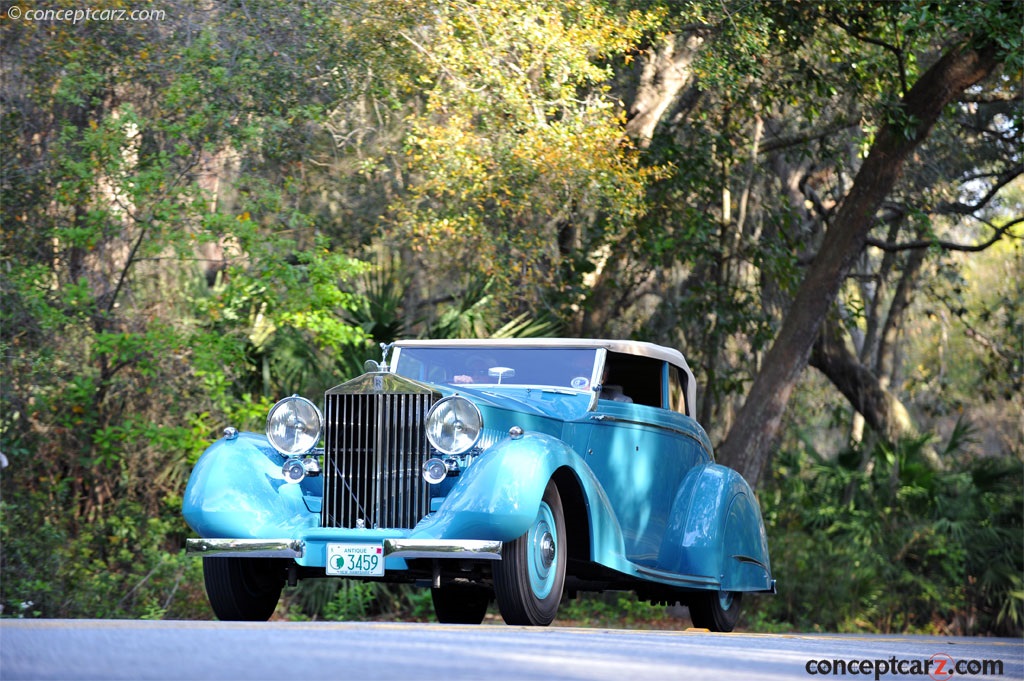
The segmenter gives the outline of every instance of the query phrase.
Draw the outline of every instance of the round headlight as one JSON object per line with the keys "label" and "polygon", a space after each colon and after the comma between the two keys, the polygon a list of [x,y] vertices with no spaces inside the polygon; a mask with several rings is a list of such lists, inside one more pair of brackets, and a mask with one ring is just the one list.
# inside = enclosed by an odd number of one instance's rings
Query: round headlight
{"label": "round headlight", "polygon": [[426,434],[431,445],[443,454],[461,454],[474,446],[480,437],[483,425],[481,413],[474,403],[460,396],[451,396],[438,401],[428,414],[426,422]]}
{"label": "round headlight", "polygon": [[320,439],[323,420],[320,410],[309,400],[296,395],[284,399],[276,403],[269,412],[267,419],[266,434],[271,445],[282,454],[286,456],[301,456],[314,448]]}

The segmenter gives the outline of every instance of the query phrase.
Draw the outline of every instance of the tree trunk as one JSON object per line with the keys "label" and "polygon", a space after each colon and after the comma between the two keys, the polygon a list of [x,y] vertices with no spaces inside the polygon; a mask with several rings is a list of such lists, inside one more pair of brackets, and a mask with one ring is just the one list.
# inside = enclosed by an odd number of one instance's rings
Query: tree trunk
{"label": "tree trunk", "polygon": [[845,343],[843,331],[839,324],[826,322],[812,350],[809,364],[821,371],[863,417],[868,426],[886,440],[893,441],[901,437],[916,434],[916,430],[908,411],[899,399],[886,389],[885,382],[865,365],[861,364]]}
{"label": "tree trunk", "polygon": [[[850,440],[859,442],[861,433],[856,423],[866,424],[885,441],[894,442],[900,438],[917,436],[918,432],[910,414],[898,397],[890,391],[890,386],[896,382],[897,366],[896,357],[896,338],[901,331],[927,251],[923,248],[911,252],[905,265],[886,317],[880,339],[871,340],[880,334],[868,332],[865,342],[866,346],[859,356],[848,348],[846,342],[847,334],[835,318],[830,316],[823,326],[810,356],[810,365],[822,372],[847,399],[856,411],[855,426]],[[882,276],[872,307],[877,308],[884,291],[885,276]],[[871,315],[880,316],[876,308]]]}
{"label": "tree trunk", "polygon": [[[669,34],[645,52],[640,62],[638,81],[635,92],[625,96],[631,100],[625,131],[642,148],[648,147],[659,123],[693,79],[692,64],[704,42],[704,36],[699,32],[690,32],[682,35]],[[633,282],[625,273],[630,264],[629,251],[612,244],[589,284],[591,292],[586,308],[579,319],[577,332],[583,337],[613,335],[623,332],[612,328],[614,320],[621,316],[625,303],[633,297],[632,292],[623,290],[625,286],[631,286]]]}
{"label": "tree trunk", "polygon": [[906,262],[880,335],[874,364],[876,373],[884,380],[883,387],[887,389],[897,376],[897,338],[903,327],[904,319],[912,301],[912,294],[916,288],[927,251],[922,247],[911,252]]}
{"label": "tree trunk", "polygon": [[820,250],[800,286],[781,328],[725,441],[719,449],[719,461],[736,469],[755,487],[759,481],[767,463],[792,391],[807,363],[819,329],[853,263],[859,254],[874,223],[876,213],[900,176],[905,159],[925,138],[945,107],[967,88],[986,77],[998,64],[996,46],[988,45],[979,51],[961,46],[952,49],[923,74],[903,99],[901,109],[896,113],[903,121],[889,122],[881,129],[825,237]]}
{"label": "tree trunk", "polygon": [[669,35],[656,47],[650,49],[645,56],[636,93],[629,111],[629,119],[626,125],[626,131],[642,147],[648,146],[656,128],[665,113],[692,78],[692,63],[704,41],[702,36],[693,33],[681,36]]}

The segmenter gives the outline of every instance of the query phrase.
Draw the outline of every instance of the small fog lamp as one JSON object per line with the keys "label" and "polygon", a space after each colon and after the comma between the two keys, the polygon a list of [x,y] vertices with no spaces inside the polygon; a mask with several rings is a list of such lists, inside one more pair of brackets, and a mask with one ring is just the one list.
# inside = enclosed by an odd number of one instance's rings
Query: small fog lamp
{"label": "small fog lamp", "polygon": [[422,469],[423,479],[429,484],[437,484],[443,481],[447,475],[447,467],[444,461],[438,458],[432,458],[423,463]]}
{"label": "small fog lamp", "polygon": [[300,483],[306,476],[306,470],[301,460],[295,459],[289,459],[284,464],[282,468],[282,473],[286,482],[291,483]]}

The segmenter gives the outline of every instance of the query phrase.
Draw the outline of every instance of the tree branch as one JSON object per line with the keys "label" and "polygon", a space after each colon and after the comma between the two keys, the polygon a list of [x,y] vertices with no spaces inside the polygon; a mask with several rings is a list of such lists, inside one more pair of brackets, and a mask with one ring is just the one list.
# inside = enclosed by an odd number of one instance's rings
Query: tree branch
{"label": "tree branch", "polygon": [[[865,242],[866,244],[887,252],[894,252],[929,248],[936,247],[949,251],[972,252],[980,252],[986,250],[1004,237],[1013,227],[1024,222],[1024,217],[1017,218],[997,228],[989,222],[975,216],[971,216],[993,229],[994,233],[991,238],[979,244],[959,244],[954,242],[938,239],[922,239],[900,244],[890,243],[868,237]],[[1009,238],[1022,238],[1011,232]]]}
{"label": "tree branch", "polygon": [[982,95],[961,97],[960,101],[966,103],[986,104],[1007,103],[1020,102],[1024,99],[1024,95],[1019,93],[1015,94],[1008,93],[1006,94],[988,93]]}
{"label": "tree branch", "polygon": [[779,137],[769,141],[762,142],[757,149],[757,154],[768,154],[791,147],[829,137],[843,130],[859,126],[859,120],[839,119],[823,129],[785,137]]}
{"label": "tree branch", "polygon": [[1018,163],[1002,173],[994,175],[997,180],[985,195],[976,204],[968,204],[961,202],[952,202],[943,204],[937,208],[938,213],[967,215],[971,214],[983,207],[1005,186],[1024,173],[1024,163]]}
{"label": "tree branch", "polygon": [[844,339],[846,335],[836,320],[830,319],[824,323],[810,354],[809,364],[823,373],[856,411],[862,415],[870,428],[888,441],[893,441],[902,436],[915,432],[913,423],[906,408],[897,397],[887,390],[874,372],[859,362],[855,355],[848,349]]}

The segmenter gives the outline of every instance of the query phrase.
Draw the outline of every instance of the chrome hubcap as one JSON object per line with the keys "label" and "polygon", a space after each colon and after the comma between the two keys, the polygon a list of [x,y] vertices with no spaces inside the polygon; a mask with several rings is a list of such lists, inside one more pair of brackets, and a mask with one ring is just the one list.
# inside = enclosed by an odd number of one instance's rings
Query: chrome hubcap
{"label": "chrome hubcap", "polygon": [[555,556],[555,542],[550,532],[545,532],[541,538],[540,543],[540,555],[541,563],[544,568],[549,568],[553,563]]}

